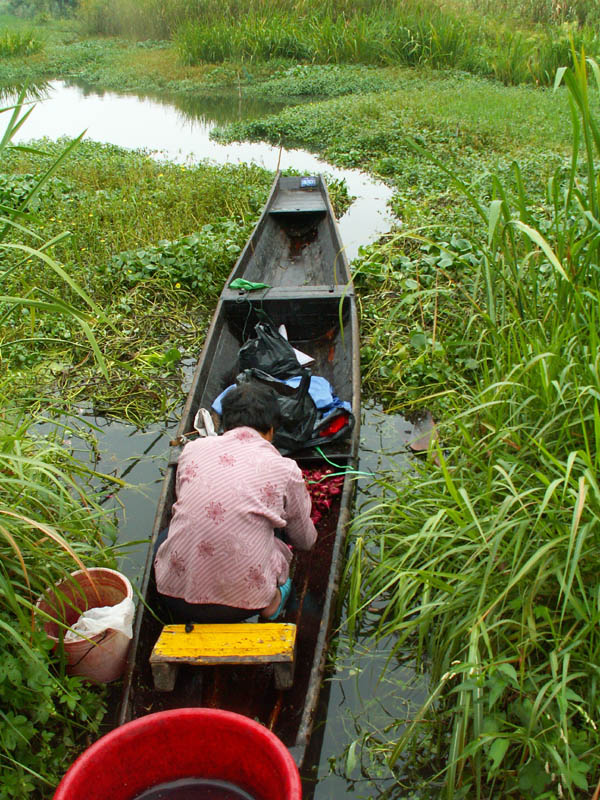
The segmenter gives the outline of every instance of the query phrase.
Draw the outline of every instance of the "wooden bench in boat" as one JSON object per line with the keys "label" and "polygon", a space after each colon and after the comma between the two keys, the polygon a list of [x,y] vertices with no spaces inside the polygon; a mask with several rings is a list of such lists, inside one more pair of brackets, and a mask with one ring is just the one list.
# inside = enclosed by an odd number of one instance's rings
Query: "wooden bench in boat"
{"label": "wooden bench in boat", "polygon": [[278,689],[287,689],[293,685],[296,630],[295,624],[274,622],[270,623],[177,624],[165,625],[149,657],[155,689],[172,692],[180,665],[197,666],[233,664],[256,664],[273,663],[275,682]]}

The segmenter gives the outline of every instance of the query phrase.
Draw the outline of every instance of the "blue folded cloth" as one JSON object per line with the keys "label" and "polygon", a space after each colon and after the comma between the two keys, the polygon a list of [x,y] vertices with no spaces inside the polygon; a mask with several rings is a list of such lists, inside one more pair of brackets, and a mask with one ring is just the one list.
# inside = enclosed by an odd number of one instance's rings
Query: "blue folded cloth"
{"label": "blue folded cloth", "polygon": [[[309,393],[315,404],[318,411],[323,413],[331,410],[335,408],[343,408],[351,412],[351,405],[345,401],[340,400],[334,392],[330,384],[325,378],[318,376],[311,376],[309,388]],[[212,407],[215,412],[220,415],[222,414],[222,399],[233,386],[228,387],[222,392],[218,396],[212,403]],[[301,380],[301,376],[296,376],[280,382],[296,389],[300,384]]]}

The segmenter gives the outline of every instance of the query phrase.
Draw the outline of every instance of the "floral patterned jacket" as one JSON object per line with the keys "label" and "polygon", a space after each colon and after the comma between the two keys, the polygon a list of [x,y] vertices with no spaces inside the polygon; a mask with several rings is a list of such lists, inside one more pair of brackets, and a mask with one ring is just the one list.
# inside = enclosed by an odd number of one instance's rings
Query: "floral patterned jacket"
{"label": "floral patterned jacket", "polygon": [[167,538],[159,548],[154,562],[158,592],[183,599],[190,603],[213,603],[248,609],[259,609],[268,605],[277,589],[289,577],[290,548],[274,535],[274,528],[285,528],[288,539],[296,548],[308,550],[314,544],[317,534],[311,519],[311,501],[298,465],[282,455],[253,428],[239,427],[219,436],[203,438],[187,444],[179,457],[176,481],[176,500]]}

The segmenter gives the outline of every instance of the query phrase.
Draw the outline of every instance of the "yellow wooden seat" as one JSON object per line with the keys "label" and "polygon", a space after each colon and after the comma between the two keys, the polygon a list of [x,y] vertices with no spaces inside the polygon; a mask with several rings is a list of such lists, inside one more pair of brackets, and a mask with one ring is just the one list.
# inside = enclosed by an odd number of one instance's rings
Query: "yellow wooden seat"
{"label": "yellow wooden seat", "polygon": [[180,664],[200,666],[205,665],[274,663],[276,684],[279,689],[289,688],[293,682],[294,659],[296,635],[296,627],[293,623],[267,623],[179,624],[164,626],[150,656],[150,661],[155,689],[172,692]]}

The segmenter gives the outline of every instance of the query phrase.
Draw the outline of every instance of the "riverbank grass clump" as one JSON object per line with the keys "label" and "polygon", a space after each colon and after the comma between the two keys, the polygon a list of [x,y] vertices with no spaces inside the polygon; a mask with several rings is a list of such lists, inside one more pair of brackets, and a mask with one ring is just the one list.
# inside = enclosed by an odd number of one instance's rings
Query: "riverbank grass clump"
{"label": "riverbank grass clump", "polygon": [[58,441],[41,439],[34,429],[40,418],[12,407],[9,388],[4,380],[0,385],[3,413],[0,429],[0,467],[4,476],[0,490],[0,553],[1,557],[0,592],[3,601],[0,613],[0,646],[2,653],[0,672],[0,799],[9,800],[52,795],[66,768],[91,736],[97,735],[106,707],[104,692],[85,685],[81,679],[67,676],[59,653],[51,651],[52,643],[42,630],[43,621],[35,612],[35,601],[58,581],[63,580],[72,572],[90,566],[115,566],[115,558],[108,544],[115,534],[114,522],[101,507],[92,484],[94,474]]}
{"label": "riverbank grass clump", "polygon": [[178,28],[174,38],[183,63],[240,61],[252,63],[281,58],[310,63],[424,66],[435,68],[453,68],[496,79],[508,84],[532,83],[549,86],[557,67],[569,60],[571,38],[594,53],[599,44],[592,29],[566,31],[559,26],[536,30],[507,26],[496,18],[485,18],[473,12],[466,14],[436,2],[420,3],[409,2],[395,5],[373,5],[368,8],[354,8],[350,11],[334,13],[327,9],[248,7],[244,26],[235,25],[232,14],[222,4],[217,14],[190,18]]}
{"label": "riverbank grass clump", "polygon": [[43,46],[43,42],[33,30],[25,31],[2,30],[0,27],[0,57],[25,56],[29,56],[40,51]]}
{"label": "riverbank grass clump", "polygon": [[527,14],[517,0],[512,3],[511,12],[500,17],[495,10],[469,2],[442,3],[435,0],[395,3],[370,0],[354,5],[326,0],[310,4],[300,0],[270,0],[262,3],[204,0],[188,3],[177,2],[168,5],[151,0],[134,3],[130,0],[84,0],[79,13],[85,30],[90,34],[130,36],[142,39],[168,39],[174,41],[183,64],[238,62],[253,64],[281,59],[291,62],[330,64],[401,65],[457,69],[515,84],[525,82],[550,86],[555,69],[569,57],[570,38],[574,38],[578,47],[584,44],[590,52],[597,52],[598,40],[593,26],[598,19],[593,4],[580,0],[578,13],[570,14],[565,8],[549,15],[531,8]]}
{"label": "riverbank grass clump", "polygon": [[[431,674],[431,693],[421,709],[389,730],[383,740],[367,739],[402,781],[406,762],[421,761],[427,752],[437,797],[460,798],[496,796],[520,798],[578,797],[592,793],[596,779],[590,767],[600,756],[600,739],[595,719],[598,702],[596,674],[600,655],[597,564],[600,556],[600,494],[597,483],[600,380],[597,333],[600,304],[597,165],[600,154],[599,126],[588,99],[600,89],[600,66],[582,56],[574,58],[574,67],[557,74],[568,88],[573,128],[572,160],[551,175],[544,203],[533,202],[516,164],[511,184],[493,176],[491,195],[483,201],[455,173],[452,177],[481,221],[481,235],[446,243],[446,262],[437,264],[438,278],[427,287],[414,284],[415,334],[421,337],[422,363],[431,369],[446,364],[446,381],[429,459],[415,466],[409,476],[381,478],[382,501],[371,505],[353,526],[355,547],[346,574],[349,588],[362,582],[362,592],[348,591],[351,619],[377,598],[380,636],[393,636],[399,651],[410,649]],[[464,363],[447,358],[460,347]],[[425,303],[432,313],[425,319],[417,311]],[[433,160],[439,170],[448,171],[444,162]],[[420,392],[427,397],[427,379]]]}

